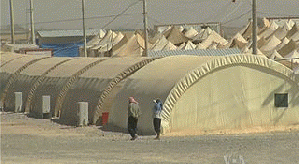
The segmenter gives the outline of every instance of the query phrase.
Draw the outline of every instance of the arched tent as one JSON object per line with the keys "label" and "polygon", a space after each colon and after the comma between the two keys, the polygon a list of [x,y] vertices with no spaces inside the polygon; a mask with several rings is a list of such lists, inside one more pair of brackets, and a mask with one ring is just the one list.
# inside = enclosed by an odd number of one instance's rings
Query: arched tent
{"label": "arched tent", "polygon": [[[207,63],[190,72],[175,85],[171,91],[164,104],[163,121],[162,125],[165,131],[194,130],[207,130],[236,129],[257,126],[287,125],[298,124],[299,120],[299,88],[291,70],[282,65],[262,57],[249,55],[239,55],[237,56],[229,56],[208,61]],[[288,107],[280,108],[274,106],[275,93],[285,93],[289,96]]]}
{"label": "arched tent", "polygon": [[148,64],[138,71],[122,81],[123,82],[115,86],[118,91],[114,99],[106,99],[103,103],[103,105],[107,104],[111,104],[110,112],[109,117],[109,124],[120,128],[125,129],[127,125],[127,105],[129,96],[133,96],[140,104],[142,111],[142,115],[139,121],[139,129],[142,133],[146,134],[153,133],[152,122],[152,106],[153,108],[152,100],[155,98],[159,98],[162,100],[166,99],[171,89],[176,83],[180,79],[189,71],[197,67],[205,61],[210,59],[212,57],[182,56],[172,56],[156,60]]}
{"label": "arched tent", "polygon": [[[123,81],[117,94],[114,100],[109,100],[112,104],[110,112],[109,123],[120,128],[126,128],[127,114],[127,98],[131,96],[135,97],[141,107],[143,114],[139,120],[138,129],[143,134],[154,133],[152,125],[152,99],[159,98],[165,102],[164,106],[162,125],[164,132],[185,131],[231,129],[236,129],[260,126],[290,125],[299,123],[299,92],[298,81],[296,81],[291,70],[281,64],[260,56],[246,55],[235,55],[237,56],[217,57],[192,57],[180,56],[163,58],[155,61],[147,65]],[[274,106],[275,93],[287,93],[289,99],[287,108],[279,108]]]}
{"label": "arched tent", "polygon": [[14,81],[13,81],[8,89],[4,102],[7,109],[12,109],[14,106],[14,92],[22,92],[23,101],[26,101],[24,102],[25,104],[29,93],[31,89],[34,85],[40,78],[41,76],[45,75],[48,71],[69,60],[70,60],[70,58],[66,58],[56,57],[54,58],[47,58],[40,60],[39,60],[25,68],[19,74],[15,76]]}
{"label": "arched tent", "polygon": [[[223,57],[175,56],[153,60],[149,58],[118,58],[114,59],[102,58],[76,58],[60,63],[62,60],[54,58],[46,58],[34,55],[13,60],[1,68],[2,74],[12,74],[19,79],[29,79],[23,82],[33,81],[38,83],[33,93],[32,102],[33,111],[38,113],[41,105],[39,101],[42,95],[51,95],[52,108],[61,103],[62,118],[71,121],[76,121],[75,115],[77,111],[68,105],[81,100],[79,94],[90,97],[89,100],[95,102],[102,96],[95,98],[93,93],[101,92],[105,94],[101,111],[110,111],[108,124],[127,129],[127,100],[128,96],[134,96],[140,104],[143,113],[138,124],[139,131],[145,134],[153,134],[152,117],[152,100],[159,97],[164,103],[162,117],[163,132],[188,131],[204,131],[224,129],[236,129],[260,126],[265,127],[294,125],[299,123],[299,81],[295,77],[293,71],[279,63],[257,55],[236,55]],[[288,96],[287,107],[275,107],[276,103],[275,97]],[[8,90],[13,88],[18,84],[14,79]],[[10,78],[3,79],[5,84],[11,82]],[[25,76],[41,76],[37,79]],[[32,64],[40,68],[37,72]]]}
{"label": "arched tent", "polygon": [[[88,102],[88,107],[89,113],[88,115],[90,123],[95,123],[102,114],[102,112],[105,112],[109,106],[105,106],[98,110],[97,106],[100,98],[104,98],[110,92],[109,88],[112,87],[118,83],[123,79],[136,71],[141,68],[145,65],[153,60],[149,58],[136,58],[126,57],[124,58],[111,58],[104,60],[90,68],[83,73],[79,75],[76,80],[68,87],[64,94],[60,94],[56,101],[56,106],[60,104],[62,106],[59,108],[55,107],[55,111],[62,109],[61,110],[61,119],[62,119],[69,124],[74,124],[74,119],[71,118],[76,117],[77,102]],[[109,96],[112,96],[112,92]]]}
{"label": "arched tent", "polygon": [[12,53],[10,52],[1,52],[0,63],[0,67],[1,67],[10,62],[14,60],[15,59],[24,57],[24,55]]}
{"label": "arched tent", "polygon": [[[5,108],[6,104],[4,104],[8,96],[9,90],[10,92],[11,87],[16,80],[20,73],[29,66],[38,61],[46,58],[50,58],[48,56],[40,55],[28,55],[23,57],[19,57],[17,54],[18,57],[14,58],[11,58],[11,60],[2,66],[1,67],[1,88],[0,92],[1,96],[1,104],[3,108],[4,106]],[[14,53],[7,53],[9,54],[3,53],[5,54],[1,54],[1,58],[5,56],[6,55],[14,55]]]}
{"label": "arched tent", "polygon": [[[68,89],[77,79],[79,75],[83,73],[96,64],[104,60],[103,58],[73,58],[73,59],[63,63],[58,66],[50,72],[45,75],[42,80],[29,95],[28,97],[32,97],[28,104],[25,106],[29,108],[31,115],[37,117],[41,117],[42,112],[41,109],[41,97],[44,95],[49,95],[51,98],[51,113],[54,113],[54,108],[61,109],[61,104],[55,104],[61,102],[59,99],[63,96]],[[54,114],[57,115],[57,112]]]}

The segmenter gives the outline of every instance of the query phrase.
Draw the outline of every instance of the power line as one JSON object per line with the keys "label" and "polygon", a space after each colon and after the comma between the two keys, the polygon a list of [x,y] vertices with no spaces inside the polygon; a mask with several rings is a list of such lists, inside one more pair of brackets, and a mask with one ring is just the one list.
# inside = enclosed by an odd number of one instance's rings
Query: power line
{"label": "power line", "polygon": [[[42,24],[57,23],[63,22],[74,21],[80,21],[83,19],[81,18],[76,18],[74,19],[57,20],[55,21],[39,22],[34,23],[36,24]],[[114,15],[98,16],[92,17],[88,17],[84,19],[95,19],[104,18],[108,18],[117,16],[116,14]],[[127,16],[136,14],[138,13],[132,13],[128,14],[124,14],[121,16]],[[27,23],[25,24],[30,24],[28,23]]]}
{"label": "power line", "polygon": [[104,29],[117,19],[118,17],[122,15],[130,8],[140,2],[140,0],[137,1],[131,4],[124,10],[120,13],[114,16],[114,18],[103,26],[102,29]]}
{"label": "power line", "polygon": [[235,18],[233,18],[221,24],[223,25],[227,24],[236,20],[240,19],[241,18],[252,11],[251,9],[246,12]]}

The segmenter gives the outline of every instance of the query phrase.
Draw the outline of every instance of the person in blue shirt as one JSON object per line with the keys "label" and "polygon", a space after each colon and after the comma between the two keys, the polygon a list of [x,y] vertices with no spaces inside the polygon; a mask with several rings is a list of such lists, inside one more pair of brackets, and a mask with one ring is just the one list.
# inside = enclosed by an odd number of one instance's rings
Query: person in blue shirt
{"label": "person in blue shirt", "polygon": [[153,121],[154,127],[156,134],[156,138],[154,139],[160,139],[160,131],[161,121],[161,117],[162,107],[163,105],[160,99],[156,99],[155,101],[154,99],[154,105],[155,103],[153,110]]}

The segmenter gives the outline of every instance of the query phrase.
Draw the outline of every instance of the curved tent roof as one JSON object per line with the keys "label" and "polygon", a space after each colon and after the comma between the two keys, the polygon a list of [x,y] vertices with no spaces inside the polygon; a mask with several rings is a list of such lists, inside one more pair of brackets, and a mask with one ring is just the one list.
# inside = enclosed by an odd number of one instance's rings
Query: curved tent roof
{"label": "curved tent roof", "polygon": [[[250,55],[239,55],[237,56],[229,56],[212,60],[197,68],[187,74],[173,87],[164,104],[164,109],[162,113],[163,120],[162,125],[164,131],[205,130],[233,129],[238,128],[243,128],[255,126],[287,125],[291,122],[299,122],[299,108],[298,103],[299,97],[298,93],[299,91],[298,82],[296,82],[291,70],[280,64],[262,57]],[[287,92],[290,97],[288,112],[280,118],[277,114],[282,112],[274,110],[272,95],[274,90],[277,92]],[[264,83],[271,83],[270,88],[265,88]],[[256,76],[253,80],[252,76]],[[274,123],[272,120],[276,120]]]}
{"label": "curved tent roof", "polygon": [[[272,93],[275,88],[286,82],[286,90],[292,88],[295,90],[289,92],[291,101],[289,113],[281,120],[280,124],[288,124],[289,121],[298,122],[298,117],[299,113],[296,104],[299,97],[294,93],[298,93],[298,86],[295,81],[291,70],[282,65],[263,57],[250,55],[237,55],[239,56],[217,57],[206,57],[192,58],[185,56],[168,57],[156,60],[141,69],[127,78],[119,85],[117,85],[116,94],[113,99],[108,100],[103,104],[108,103],[112,104],[109,112],[109,123],[124,129],[126,128],[126,116],[127,97],[134,96],[139,103],[143,112],[138,125],[138,129],[144,134],[153,133],[151,117],[152,103],[152,99],[159,98],[165,102],[164,105],[162,124],[164,132],[184,129],[184,128],[196,130],[211,130],[219,128],[230,128],[260,126],[260,120],[264,120],[262,125],[272,125],[270,117],[274,116],[275,112],[269,117],[269,110],[274,112],[272,104],[267,101],[267,97]],[[212,113],[218,113],[218,117],[211,116],[211,121],[205,119],[199,114],[209,111]],[[261,89],[264,83],[271,82],[271,88],[267,88]],[[227,102],[220,100],[222,95],[227,95],[225,99]],[[253,122],[247,122],[251,114]],[[223,117],[227,119],[220,122],[219,118]],[[258,96],[258,102],[251,97]],[[253,76],[257,76],[259,80],[250,78]],[[239,122],[230,122],[234,119],[241,121]],[[209,98],[215,98],[215,104]],[[269,109],[264,113],[259,108],[264,110]],[[244,85],[245,91],[243,90],[241,85]],[[255,92],[257,88],[262,91]],[[193,117],[201,118],[203,120],[199,120]],[[249,104],[245,104],[241,102],[249,102]],[[216,95],[205,95],[208,93]],[[265,121],[262,117],[268,118]],[[226,87],[231,88],[226,91]],[[228,113],[231,113],[232,119]],[[238,117],[242,115],[247,117]],[[223,88],[219,90],[216,88]],[[202,103],[195,103],[198,101]],[[268,103],[263,102],[264,100]]]}
{"label": "curved tent roof", "polygon": [[110,124],[118,126],[122,128],[126,128],[126,118],[122,116],[127,115],[127,97],[134,96],[141,106],[142,111],[142,115],[139,123],[142,128],[138,128],[145,133],[148,133],[152,131],[152,121],[150,121],[152,114],[152,100],[159,97],[161,100],[165,100],[170,90],[180,78],[181,78],[189,71],[195,68],[202,63],[204,63],[213,57],[180,56],[173,56],[155,60],[141,69],[124,80],[121,85],[117,85],[117,94],[114,99],[103,103],[112,103],[109,120]]}
{"label": "curved tent roof", "polygon": [[43,76],[49,72],[49,70],[55,69],[57,66],[69,60],[71,60],[71,58],[64,58],[57,57],[53,58],[48,58],[41,60],[38,61],[30,65],[23,70],[17,75],[13,78],[16,79],[11,84],[9,89],[6,94],[6,98],[4,101],[6,108],[10,109],[14,107],[14,92],[22,92],[22,96],[24,101],[26,100],[31,89],[41,78],[41,76]]}
{"label": "curved tent roof", "polygon": [[[33,103],[40,112],[41,100],[41,95],[51,95],[51,103],[54,103],[53,107],[61,102],[61,118],[75,122],[77,109],[75,102],[83,100],[95,105],[99,99],[98,95],[104,95],[100,111],[110,111],[108,123],[126,129],[127,121],[127,100],[128,96],[134,96],[139,103],[143,113],[139,121],[138,128],[142,134],[153,134],[152,119],[152,100],[159,97],[164,103],[162,117],[162,126],[164,132],[191,130],[208,130],[244,128],[258,126],[286,125],[299,123],[299,87],[292,71],[281,64],[257,55],[237,55],[222,57],[206,57],[180,55],[153,60],[149,58],[76,58],[63,62],[59,59],[45,58],[35,62],[39,68],[46,70],[32,73],[33,69],[29,67],[32,60],[26,60],[29,62],[13,62],[21,59],[15,59],[5,66],[11,65],[7,70],[16,70],[18,77],[40,75],[41,80],[34,93]],[[288,93],[289,101],[288,110],[279,110],[273,105],[275,92]],[[17,64],[19,69],[15,69],[11,63]],[[47,60],[53,65],[46,66]],[[35,78],[25,78],[32,82]],[[89,109],[92,118],[93,109]],[[40,66],[43,62],[45,63],[45,67]],[[11,81],[6,79],[5,83]]]}
{"label": "curved tent roof", "polygon": [[1,50],[0,55],[1,55],[0,60],[0,67],[2,67],[4,65],[17,58],[21,58],[25,56],[24,55],[8,52],[2,52]]}

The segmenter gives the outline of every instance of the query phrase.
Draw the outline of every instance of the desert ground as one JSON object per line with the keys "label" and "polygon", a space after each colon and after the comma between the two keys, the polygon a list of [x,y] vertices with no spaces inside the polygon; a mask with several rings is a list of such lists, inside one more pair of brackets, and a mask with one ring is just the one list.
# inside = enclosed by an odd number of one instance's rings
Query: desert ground
{"label": "desert ground", "polygon": [[100,126],[75,127],[59,124],[49,119],[36,119],[30,118],[23,114],[1,112],[1,164],[20,164],[33,163],[48,164],[57,163],[66,164],[89,163],[192,163],[215,164],[230,164],[234,163],[259,164],[299,164],[299,133],[298,126],[283,128],[279,130],[272,130],[256,133],[234,132],[228,133],[224,132],[216,134],[193,134],[189,132],[188,135],[180,133],[174,133],[162,136],[160,140],[154,140],[154,136],[147,136],[139,135],[138,139],[134,141],[130,141],[130,137],[128,133],[113,132],[105,130]]}

